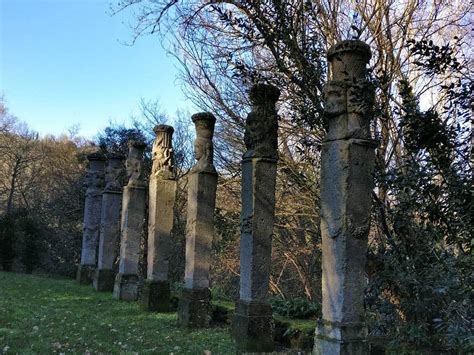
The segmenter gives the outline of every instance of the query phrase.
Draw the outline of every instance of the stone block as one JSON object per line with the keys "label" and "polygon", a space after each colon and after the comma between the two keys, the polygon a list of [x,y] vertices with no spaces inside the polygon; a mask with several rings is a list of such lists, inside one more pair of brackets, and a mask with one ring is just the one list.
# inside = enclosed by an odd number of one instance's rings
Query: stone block
{"label": "stone block", "polygon": [[204,289],[209,287],[209,273],[211,258],[212,241],[214,236],[214,214],[217,183],[217,174],[208,172],[194,172],[189,175],[188,182],[188,204],[186,234],[186,253],[185,276],[185,287],[189,289]]}
{"label": "stone block", "polygon": [[180,296],[178,308],[178,325],[189,328],[204,328],[209,326],[211,315],[210,316],[211,306],[210,302],[211,298],[211,294],[209,288],[199,289],[194,289],[184,288]]}
{"label": "stone block", "polygon": [[322,320],[318,322],[316,329],[315,341],[314,345],[313,354],[322,355],[364,355],[369,354],[369,344],[367,340],[367,329],[364,323],[344,323],[330,322]]}
{"label": "stone block", "polygon": [[172,233],[174,217],[174,208],[177,185],[176,180],[154,179],[150,181],[149,194],[148,242],[147,266],[147,280],[164,281],[168,280],[170,254],[172,247]]}
{"label": "stone block", "polygon": [[119,254],[120,232],[121,202],[122,204],[122,193],[114,191],[104,191],[102,198],[100,232],[98,252],[98,258],[97,269],[111,269]]}
{"label": "stone block", "polygon": [[272,308],[268,303],[262,302],[248,302],[240,300],[236,303],[236,307],[232,327],[233,336],[236,342],[237,350],[239,354],[253,352],[272,352],[274,348],[274,323],[272,315]]}
{"label": "stone block", "polygon": [[140,254],[140,244],[144,233],[146,200],[147,191],[145,187],[126,186],[123,193],[122,206],[120,253],[119,272],[126,275],[130,274],[134,275],[138,274],[138,269]]}
{"label": "stone block", "polygon": [[113,297],[117,299],[129,301],[134,301],[138,299],[138,287],[139,279],[138,275],[134,274],[124,274],[120,273],[116,276],[113,293]]}
{"label": "stone block", "polygon": [[140,297],[140,302],[143,309],[147,311],[156,312],[170,312],[170,286],[168,281],[161,281],[145,280],[142,291]]}
{"label": "stone block", "polygon": [[269,285],[269,278],[271,267],[271,249],[274,219],[275,197],[276,160],[272,159],[256,158],[252,159],[244,159],[242,163],[242,200],[241,223],[240,254],[240,299],[246,301],[264,301],[267,297]]}
{"label": "stone block", "polygon": [[115,277],[116,275],[115,271],[111,269],[96,269],[93,281],[93,286],[96,291],[103,292],[112,292],[114,288]]}
{"label": "stone block", "polygon": [[82,264],[78,266],[76,277],[76,281],[82,284],[86,285],[91,284],[94,278],[95,268],[96,270],[95,265],[82,265]]}

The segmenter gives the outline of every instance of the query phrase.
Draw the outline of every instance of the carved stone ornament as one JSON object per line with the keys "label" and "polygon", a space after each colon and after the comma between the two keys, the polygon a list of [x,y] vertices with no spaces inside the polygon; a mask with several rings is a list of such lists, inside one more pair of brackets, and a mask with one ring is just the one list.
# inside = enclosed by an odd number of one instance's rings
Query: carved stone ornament
{"label": "carved stone ornament", "polygon": [[331,48],[328,53],[328,59],[330,62],[330,75],[331,80],[327,83],[324,90],[325,104],[325,108],[324,113],[329,123],[329,128],[326,140],[345,139],[351,138],[370,139],[370,122],[373,117],[373,108],[375,97],[375,90],[373,85],[366,79],[367,73],[366,65],[371,56],[370,47],[362,41],[342,41]]}
{"label": "carved stone ornament", "polygon": [[275,105],[279,97],[280,93],[279,89],[271,85],[263,84],[256,84],[251,89],[249,93],[250,100],[253,106],[251,112],[247,115],[244,137],[244,141],[247,151],[244,153],[243,158],[266,158],[277,159],[278,155],[277,148],[278,120],[278,116]]}
{"label": "carved stone ornament", "polygon": [[105,170],[105,191],[114,191],[119,192],[122,190],[124,175],[124,158],[121,154],[109,153],[107,156],[107,164]]}
{"label": "carved stone ornament", "polygon": [[327,56],[329,63],[329,80],[350,81],[365,79],[367,75],[367,64],[371,57],[370,47],[364,42],[357,40],[346,40],[338,43],[329,49]]}
{"label": "carved stone ornament", "polygon": [[192,121],[194,122],[196,130],[196,138],[194,144],[194,155],[197,162],[192,169],[191,172],[206,172],[215,173],[216,171],[213,162],[213,143],[212,141],[216,119],[215,116],[207,112],[194,114],[192,117]]}
{"label": "carved stone ornament", "polygon": [[143,155],[146,145],[143,141],[131,140],[128,145],[129,147],[129,153],[126,162],[126,169],[128,180],[127,186],[143,187],[146,185],[145,180],[143,162]]}
{"label": "carved stone ornament", "polygon": [[324,92],[326,101],[324,113],[329,122],[329,130],[327,139],[336,139],[359,138],[366,139],[370,138],[370,122],[373,117],[374,89],[372,84],[364,80],[360,80],[356,82],[330,81],[326,86]]}
{"label": "carved stone ornament", "polygon": [[84,181],[83,186],[89,190],[95,189],[100,191],[104,186],[104,173],[103,166],[106,159],[104,155],[100,152],[95,152],[87,155],[87,160],[89,161],[89,165],[86,173]]}
{"label": "carved stone ornament", "polygon": [[172,145],[172,135],[174,131],[173,127],[166,125],[157,125],[154,129],[156,136],[152,149],[152,159],[153,163],[152,168],[152,175],[155,177],[160,177],[166,179],[173,178],[174,174],[174,155]]}
{"label": "carved stone ornament", "polygon": [[241,234],[251,234],[253,230],[253,216],[249,216],[244,218],[243,218],[241,222]]}
{"label": "carved stone ornament", "polygon": [[326,84],[324,91],[324,95],[326,99],[325,114],[329,118],[346,113],[356,113],[362,115],[367,115],[371,114],[374,98],[374,89],[373,85],[365,80],[358,80],[357,82],[331,81]]}

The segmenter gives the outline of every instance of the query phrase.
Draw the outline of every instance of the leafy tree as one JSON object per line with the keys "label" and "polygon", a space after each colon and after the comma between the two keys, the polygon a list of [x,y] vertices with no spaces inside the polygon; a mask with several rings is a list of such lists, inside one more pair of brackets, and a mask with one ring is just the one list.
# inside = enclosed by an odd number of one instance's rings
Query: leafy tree
{"label": "leafy tree", "polygon": [[40,268],[44,271],[72,275],[75,270],[75,265],[79,257],[82,235],[82,220],[84,193],[82,186],[82,177],[85,172],[86,155],[91,148],[87,141],[79,138],[57,137],[50,136],[40,137],[29,129],[27,125],[14,118],[2,103],[4,116],[0,116],[1,127],[0,134],[0,205],[1,232],[0,245],[4,267],[9,268],[13,265],[24,264],[26,271],[32,271],[36,268]]}
{"label": "leafy tree", "polygon": [[472,243],[472,198],[470,190],[472,183],[472,173],[470,163],[471,145],[469,134],[470,108],[464,91],[473,85],[472,79],[463,75],[466,68],[460,65],[446,46],[438,47],[429,42],[412,41],[411,50],[419,66],[429,74],[443,73],[447,66],[453,65],[456,72],[450,79],[458,82],[457,86],[445,85],[447,100],[440,110],[433,107],[426,111],[420,110],[418,101],[408,81],[400,81],[399,90],[402,101],[399,126],[404,145],[400,164],[378,176],[378,185],[390,192],[386,204],[378,200],[376,221],[380,223],[377,235],[378,242],[372,245],[370,257],[376,268],[367,291],[367,304],[375,317],[373,331],[389,335],[393,343],[398,345],[406,343],[422,348],[432,348],[440,350],[472,350],[472,343],[469,312],[472,289],[471,263]]}
{"label": "leafy tree", "polygon": [[[181,78],[185,84],[186,93],[200,109],[214,112],[219,119],[215,143],[216,160],[221,175],[217,205],[232,215],[239,214],[239,191],[240,159],[244,148],[242,142],[243,124],[249,105],[246,91],[255,80],[276,84],[281,90],[279,132],[279,163],[273,269],[271,287],[272,293],[320,299],[319,165],[321,144],[325,134],[322,93],[326,77],[325,54],[330,46],[342,39],[359,38],[370,44],[372,49],[371,76],[377,87],[376,119],[372,128],[380,143],[377,152],[378,175],[384,176],[403,164],[405,153],[403,131],[400,127],[403,107],[397,84],[400,80],[407,81],[413,88],[415,97],[437,97],[439,82],[445,83],[452,73],[452,65],[433,81],[414,61],[408,45],[411,38],[429,43],[430,39],[444,40],[456,34],[461,38],[466,36],[469,8],[464,2],[419,2],[415,0],[389,2],[378,0],[350,2],[282,0],[260,1],[147,1],[122,0],[116,2],[115,11],[135,10],[137,20],[133,27],[134,41],[143,35],[158,34],[182,67]],[[383,205],[390,203],[391,193],[387,184],[378,184],[377,199]],[[468,43],[460,41],[452,54],[457,55],[468,48]],[[227,249],[226,260],[239,260],[234,248]],[[431,129],[442,120],[441,116],[431,115]],[[236,272],[235,264],[228,263],[228,272]]]}
{"label": "leafy tree", "polygon": [[129,140],[139,140],[146,141],[145,136],[143,132],[136,128],[126,128],[125,126],[117,125],[112,125],[107,127],[106,127],[102,133],[99,133],[96,140],[98,144],[104,151],[116,153],[123,155],[125,158],[128,154],[128,144]]}

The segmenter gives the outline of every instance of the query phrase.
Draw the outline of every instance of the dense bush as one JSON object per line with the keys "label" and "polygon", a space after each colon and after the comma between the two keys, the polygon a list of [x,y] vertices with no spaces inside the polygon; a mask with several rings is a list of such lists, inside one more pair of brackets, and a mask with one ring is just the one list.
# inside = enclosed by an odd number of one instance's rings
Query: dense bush
{"label": "dense bush", "polygon": [[11,271],[15,254],[14,246],[15,236],[15,228],[13,216],[5,214],[6,215],[0,216],[0,261],[3,271]]}
{"label": "dense bush", "polygon": [[321,317],[321,305],[311,302],[306,299],[302,298],[292,298],[286,299],[278,296],[268,298],[271,305],[274,313],[284,316],[294,318],[306,319],[311,318]]}
{"label": "dense bush", "polygon": [[3,270],[10,271],[16,258],[20,262],[23,268],[26,273],[32,273],[34,269],[40,265],[40,258],[41,252],[44,246],[44,239],[41,232],[41,225],[26,209],[12,210],[8,215],[0,217],[0,242],[2,247],[2,251],[0,257]]}
{"label": "dense bush", "polygon": [[[471,299],[474,281],[472,273],[472,174],[470,163],[471,149],[469,131],[470,120],[469,105],[465,90],[473,84],[460,81],[454,86],[447,86],[447,103],[440,109],[419,110],[418,100],[407,81],[400,81],[399,90],[402,101],[400,129],[403,135],[403,147],[400,163],[383,173],[379,171],[377,181],[380,190],[389,192],[385,203],[376,200],[374,238],[369,259],[375,267],[367,292],[366,304],[370,312],[373,335],[383,334],[389,337],[394,345],[408,344],[417,348],[468,352],[473,350]],[[428,65],[431,72],[437,72],[448,65],[458,66],[457,62],[447,55],[447,51],[428,42],[419,44],[414,42],[414,54],[422,57],[419,62],[421,67]],[[440,55],[432,52],[445,53]]]}

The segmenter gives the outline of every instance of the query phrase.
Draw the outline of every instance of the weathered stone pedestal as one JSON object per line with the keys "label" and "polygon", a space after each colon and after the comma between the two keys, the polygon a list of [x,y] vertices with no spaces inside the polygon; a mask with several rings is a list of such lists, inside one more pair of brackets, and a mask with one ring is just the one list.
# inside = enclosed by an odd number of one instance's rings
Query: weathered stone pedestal
{"label": "weathered stone pedestal", "polygon": [[274,344],[274,327],[271,307],[267,302],[271,264],[271,249],[274,217],[275,199],[275,185],[277,161],[273,159],[250,158],[242,161],[242,202],[241,225],[240,254],[240,299],[237,303],[233,324],[234,337],[240,350],[250,352],[268,352],[273,350]]}
{"label": "weathered stone pedestal", "polygon": [[114,298],[127,301],[136,301],[138,297],[138,292],[139,278],[138,274],[127,274],[120,272],[116,276],[114,285],[113,296]]}
{"label": "weathered stone pedestal", "polygon": [[95,272],[93,282],[93,286],[96,291],[103,292],[111,292],[113,291],[116,273],[113,269],[96,269]]}
{"label": "weathered stone pedestal", "polygon": [[367,329],[364,322],[354,323],[344,322],[346,323],[328,322],[323,320],[318,322],[316,329],[315,347],[313,353],[323,355],[336,355],[340,354],[351,355],[369,355],[369,345],[367,341]]}
{"label": "weathered stone pedestal", "polygon": [[170,288],[170,284],[168,280],[164,281],[156,281],[147,279],[144,282],[142,291],[140,297],[140,302],[143,308],[148,311],[163,312],[170,312],[170,301],[171,295]]}
{"label": "weathered stone pedestal", "polygon": [[242,199],[241,222],[240,255],[240,299],[236,304],[236,308],[233,324],[233,334],[239,353],[254,352],[272,352],[274,347],[274,326],[271,307],[267,302],[271,265],[271,254],[275,207],[275,194],[277,159],[277,114],[275,106],[279,96],[279,90],[272,85],[254,85],[250,92],[250,99],[253,105],[253,111],[247,116],[245,134],[244,138],[247,149],[242,161]]}
{"label": "weathered stone pedestal", "polygon": [[121,233],[119,272],[116,277],[113,293],[114,298],[130,301],[138,299],[138,288],[139,278],[138,274],[140,251],[140,242],[144,234],[145,220],[146,196],[147,189],[143,171],[143,153],[146,146],[143,142],[137,141],[131,141],[129,144],[129,154],[126,163],[127,175],[130,177],[128,183],[123,192],[122,206]]}
{"label": "weathered stone pedestal", "polygon": [[214,231],[214,213],[217,182],[217,173],[195,172],[190,174],[188,182],[188,214],[186,244],[186,253],[185,286],[181,295],[179,304],[178,315],[179,324],[189,327],[200,328],[209,326],[210,317],[210,306],[209,273],[212,242]]}
{"label": "weathered stone pedestal", "polygon": [[195,157],[198,161],[191,171],[188,178],[188,202],[186,236],[186,251],[185,284],[179,301],[178,316],[178,324],[190,328],[199,328],[208,327],[210,320],[210,306],[209,273],[212,242],[214,234],[214,216],[217,182],[217,174],[213,162],[213,149],[212,140],[215,122],[215,117],[209,113],[201,113],[191,116],[195,124],[197,136],[195,143]]}
{"label": "weathered stone pedestal", "polygon": [[253,301],[247,302],[240,299],[236,304],[235,312],[233,320],[233,335],[238,345],[238,353],[245,353],[249,352],[253,353],[269,352],[273,351],[274,345],[274,323],[272,313],[272,309],[268,302],[261,302]]}
{"label": "weathered stone pedestal", "polygon": [[76,280],[81,284],[91,284],[94,276],[97,260],[97,250],[99,238],[102,200],[102,194],[104,186],[104,176],[105,158],[103,154],[99,153],[94,153],[87,156],[89,164],[84,185],[87,186],[84,211],[83,234],[81,257],[81,262],[77,271]]}
{"label": "weathered stone pedestal", "polygon": [[94,278],[96,267],[95,265],[86,265],[80,264],[78,267],[76,275],[76,280],[81,284],[88,285],[86,284],[91,284]]}
{"label": "weathered stone pedestal", "polygon": [[330,64],[330,79],[325,90],[326,97],[325,114],[329,122],[329,130],[323,146],[321,168],[321,211],[323,320],[317,325],[314,349],[314,354],[368,354],[367,331],[365,324],[363,301],[366,283],[365,272],[367,245],[367,238],[370,226],[371,193],[373,188],[372,172],[375,157],[374,150],[376,143],[370,136],[370,122],[372,118],[373,90],[369,83],[365,81],[367,64],[371,56],[369,47],[361,41],[343,41],[331,48],[328,54]]}
{"label": "weathered stone pedestal", "polygon": [[209,326],[211,316],[211,294],[209,288],[196,288],[194,289],[185,287],[182,291],[180,296],[178,314],[178,321],[180,325],[189,328],[204,328]]}
{"label": "weathered stone pedestal", "polygon": [[170,304],[169,263],[171,250],[175,200],[177,185],[174,174],[172,140],[173,128],[167,125],[160,125],[155,127],[156,138],[153,145],[152,154],[153,163],[149,186],[149,208],[148,231],[147,276],[140,298],[143,309],[150,311],[168,312]]}
{"label": "weathered stone pedestal", "polygon": [[106,185],[102,197],[101,220],[98,261],[97,268],[93,282],[94,289],[98,291],[104,291],[111,292],[113,291],[115,276],[114,263],[117,258],[119,253],[120,231],[120,223],[122,196],[123,164],[123,157],[115,154],[109,154],[106,168],[105,179]]}

